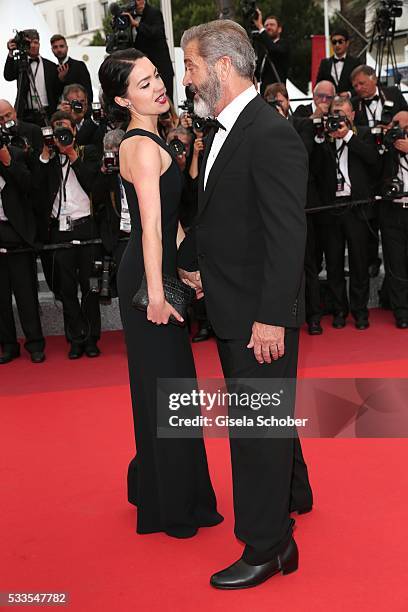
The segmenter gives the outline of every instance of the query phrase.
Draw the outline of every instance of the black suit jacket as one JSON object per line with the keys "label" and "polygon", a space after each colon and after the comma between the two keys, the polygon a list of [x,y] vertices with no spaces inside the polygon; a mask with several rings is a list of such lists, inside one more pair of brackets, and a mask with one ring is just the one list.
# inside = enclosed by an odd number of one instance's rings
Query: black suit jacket
{"label": "black suit jacket", "polygon": [[[48,113],[49,117],[55,112],[63,86],[58,78],[57,65],[47,59],[42,58],[44,69],[45,84],[49,104]],[[27,105],[27,95],[29,91],[29,83],[27,74],[24,73],[21,83],[21,97],[17,96],[16,103],[19,99],[18,107],[16,107],[17,115],[20,119],[22,117]],[[8,55],[4,69],[4,78],[8,81],[18,80],[18,73],[17,62]]]}
{"label": "black suit jacket", "polygon": [[206,162],[212,141],[208,142],[199,177],[197,221],[194,230],[189,232],[179,251],[180,268],[197,269],[192,254],[195,243],[203,282],[208,315],[216,333],[220,338],[235,339],[249,338],[254,321],[286,327],[298,327],[304,320],[303,274],[306,231],[305,207],[308,164],[306,151],[293,127],[260,97],[256,96],[242,111],[217,157],[209,175],[205,191],[203,186]]}
{"label": "black suit jacket", "polygon": [[67,74],[65,78],[62,82],[62,88],[68,85],[75,84],[80,84],[86,89],[87,93],[89,108],[91,106],[93,99],[93,93],[90,75],[86,65],[83,61],[72,59],[70,56],[67,62],[69,67]]}
{"label": "black suit jacket", "polygon": [[0,174],[6,182],[1,194],[1,198],[4,212],[9,222],[17,233],[19,234],[22,240],[32,246],[35,244],[36,228],[34,215],[28,195],[31,188],[31,175],[25,161],[24,153],[18,149],[12,147],[8,147],[11,157],[11,163],[8,167],[0,163]]}
{"label": "black suit jacket", "polygon": [[[261,95],[263,95],[267,85],[279,82],[268,58],[272,61],[279,76],[281,82],[285,84],[287,79],[289,66],[289,46],[285,39],[279,39],[275,44],[265,30],[260,34],[255,34],[253,40],[255,49],[257,54],[256,77],[261,83]],[[267,59],[264,58],[267,52]]]}
{"label": "black suit jacket", "polygon": [[[353,135],[348,144],[348,169],[351,187],[351,200],[365,200],[373,197],[375,190],[375,182],[381,172],[381,159],[370,131],[367,127],[357,127],[357,134]],[[327,140],[321,144],[315,144],[311,164],[313,173],[316,178],[323,206],[334,203],[336,199],[336,166],[335,143]],[[375,208],[371,203],[352,208],[353,213],[360,218],[375,218]],[[322,223],[334,223],[339,211],[329,212],[319,213],[318,220]]]}
{"label": "black suit jacket", "polygon": [[306,118],[310,117],[313,113],[313,111],[312,104],[308,104],[306,105],[300,105],[295,109],[294,114],[293,112],[294,117]]}
{"label": "black suit jacket", "polygon": [[34,154],[38,156],[41,152],[43,147],[43,139],[42,132],[40,127],[36,125],[31,123],[18,120],[17,126],[17,130],[18,134],[28,139],[28,141]]}
{"label": "black suit jacket", "polygon": [[167,43],[165,32],[163,16],[160,10],[146,3],[139,27],[137,29],[137,36],[134,44],[135,48],[144,53],[157,68],[161,75],[165,84],[169,96],[172,97],[174,72]]}
{"label": "black suit jacket", "polygon": [[340,79],[337,85],[331,74],[334,61],[334,57],[326,58],[321,61],[316,79],[316,83],[324,80],[332,82],[335,85],[337,93],[350,92],[354,96],[354,92],[350,78],[351,73],[357,66],[361,65],[361,60],[350,55],[346,55]]}
{"label": "black suit jacket", "polygon": [[[394,102],[394,106],[392,112],[394,115],[403,110],[408,110],[408,106],[406,101],[400,90],[396,86],[379,89],[379,94],[383,103],[386,100]],[[355,113],[355,117],[354,121],[355,125],[368,126],[368,120],[365,106],[361,98],[356,96],[351,99]]]}

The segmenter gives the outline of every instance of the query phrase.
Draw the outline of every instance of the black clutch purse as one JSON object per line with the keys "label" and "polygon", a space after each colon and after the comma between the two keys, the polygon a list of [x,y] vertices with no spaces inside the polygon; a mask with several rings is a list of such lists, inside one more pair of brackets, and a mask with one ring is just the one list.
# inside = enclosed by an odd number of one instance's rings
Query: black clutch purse
{"label": "black clutch purse", "polygon": [[[180,322],[171,314],[168,322],[182,327],[186,324],[187,314],[187,310],[194,300],[196,296],[195,290],[176,278],[163,274],[163,286],[165,299],[170,305],[174,307],[183,318],[185,322]],[[146,277],[144,274],[141,285],[132,300],[132,306],[139,310],[146,311],[149,303]]]}

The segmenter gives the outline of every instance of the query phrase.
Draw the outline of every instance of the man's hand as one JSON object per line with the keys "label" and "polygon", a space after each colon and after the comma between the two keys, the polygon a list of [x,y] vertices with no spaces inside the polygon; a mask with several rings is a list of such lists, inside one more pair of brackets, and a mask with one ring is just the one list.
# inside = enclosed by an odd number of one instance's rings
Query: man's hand
{"label": "man's hand", "polygon": [[7,167],[11,165],[11,157],[8,148],[4,145],[0,150],[0,163]]}
{"label": "man's hand", "polygon": [[254,355],[259,364],[263,364],[264,362],[271,363],[271,359],[276,360],[284,355],[284,342],[285,328],[256,322],[254,322],[250,341],[246,348],[254,349]]}
{"label": "man's hand", "polygon": [[56,143],[60,153],[66,155],[69,159],[71,163],[73,163],[78,159],[78,155],[74,147],[74,143],[71,144],[67,146],[64,146],[56,140]]}
{"label": "man's hand", "polygon": [[9,52],[9,56],[12,57],[13,55],[13,51],[17,49],[17,46],[14,38],[12,39],[10,39],[7,43],[7,47]]}
{"label": "man's hand", "polygon": [[193,149],[193,155],[198,157],[199,153],[204,150],[204,145],[203,138],[201,137],[197,137],[194,142]]}
{"label": "man's hand", "polygon": [[253,21],[254,24],[257,29],[259,30],[263,29],[264,25],[263,24],[263,20],[261,11],[260,11],[258,7],[256,10],[257,14],[257,16]]}
{"label": "man's hand", "polygon": [[394,143],[394,147],[399,151],[402,153],[407,154],[408,152],[408,139],[406,138],[404,139],[397,139]]}
{"label": "man's hand", "polygon": [[129,13],[125,12],[123,13],[121,13],[121,15],[125,15],[129,17],[130,25],[133,29],[134,26],[135,28],[139,27],[140,23],[140,18],[136,19]]}
{"label": "man's hand", "polygon": [[196,291],[196,295],[197,299],[201,299],[204,295],[201,278],[200,271],[189,272],[178,267],[179,278],[186,284],[191,287]]}
{"label": "man's hand", "polygon": [[[58,73],[58,77],[60,81],[64,81],[66,77],[69,70],[69,66],[68,63],[64,63],[66,64],[59,65],[57,68]],[[64,109],[60,108],[62,109],[60,110],[66,110]]]}
{"label": "man's hand", "polygon": [[62,100],[59,105],[58,108],[60,110],[71,114],[72,113],[72,109],[69,101],[63,100]]}
{"label": "man's hand", "polygon": [[180,117],[180,124],[186,129],[188,129],[192,127],[192,120],[188,113],[183,113]]}

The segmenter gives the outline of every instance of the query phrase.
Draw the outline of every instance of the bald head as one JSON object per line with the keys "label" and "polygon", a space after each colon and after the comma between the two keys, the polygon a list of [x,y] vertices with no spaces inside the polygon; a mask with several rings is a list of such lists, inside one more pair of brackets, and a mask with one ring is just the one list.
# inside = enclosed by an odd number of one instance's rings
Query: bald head
{"label": "bald head", "polygon": [[408,111],[400,111],[400,112],[396,114],[393,118],[393,122],[397,122],[398,121],[401,128],[403,129],[407,129],[408,127]]}
{"label": "bald head", "polygon": [[335,97],[335,88],[333,83],[329,81],[320,81],[315,87],[313,94],[313,99],[316,106],[320,111],[321,113],[326,114],[328,113],[330,105]]}
{"label": "bald head", "polygon": [[6,100],[2,99],[0,101],[0,126],[3,126],[7,122],[12,120],[16,121],[17,120],[15,108]]}

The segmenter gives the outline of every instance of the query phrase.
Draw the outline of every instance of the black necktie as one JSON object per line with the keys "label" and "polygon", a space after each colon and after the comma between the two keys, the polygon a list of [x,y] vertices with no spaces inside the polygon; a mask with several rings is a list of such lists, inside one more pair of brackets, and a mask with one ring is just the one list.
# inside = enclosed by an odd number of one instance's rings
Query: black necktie
{"label": "black necktie", "polygon": [[333,58],[334,65],[335,64],[336,64],[340,62],[344,63],[345,59],[346,58]]}
{"label": "black necktie", "polygon": [[368,106],[374,101],[379,101],[380,98],[379,95],[376,95],[371,98],[363,100],[364,104]]}
{"label": "black necktie", "polygon": [[35,63],[39,64],[37,63],[39,63],[39,58],[29,58],[29,62],[30,64]]}

